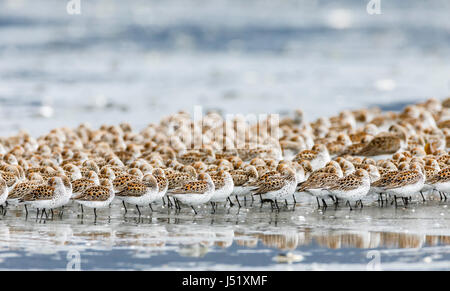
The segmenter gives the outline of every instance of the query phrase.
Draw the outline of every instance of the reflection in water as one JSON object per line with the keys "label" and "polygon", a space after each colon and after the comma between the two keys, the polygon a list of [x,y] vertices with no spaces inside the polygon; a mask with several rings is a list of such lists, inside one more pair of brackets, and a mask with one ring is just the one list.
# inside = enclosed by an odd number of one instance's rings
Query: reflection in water
{"label": "reflection in water", "polygon": [[98,249],[105,250],[124,247],[129,248],[155,250],[175,247],[182,256],[201,257],[216,247],[223,249],[231,247],[234,241],[239,247],[254,248],[260,243],[266,247],[284,251],[291,250],[306,246],[317,245],[323,248],[331,249],[350,248],[418,248],[426,246],[450,245],[450,236],[386,232],[379,232],[344,230],[315,231],[310,228],[286,228],[280,227],[278,231],[264,231],[258,232],[254,230],[244,231],[240,230],[234,230],[232,226],[198,225],[189,224],[183,225],[130,225],[73,225],[61,223],[53,223],[17,226],[0,222],[0,252],[22,250],[32,254],[56,252],[60,250],[57,246],[76,246],[79,250],[86,249]]}
{"label": "reflection in water", "polygon": [[[426,246],[446,245],[450,245],[450,236],[441,236],[417,234],[381,232],[355,231],[335,231],[323,232],[315,234],[306,229],[295,232],[279,233],[268,233],[250,234],[249,236],[253,238],[244,240],[240,239],[236,240],[237,245],[248,247],[255,247],[259,241],[265,246],[278,249],[283,251],[296,249],[300,247],[316,244],[323,248],[333,249],[350,248],[368,249],[377,248],[418,248]],[[243,236],[243,233],[237,233],[236,236]]]}
{"label": "reflection in water", "polygon": [[[428,225],[408,225],[411,215],[423,215],[419,210],[410,213],[376,209],[351,213],[338,211],[326,214],[301,207],[294,212],[284,212],[270,215],[256,210],[229,212],[212,216],[208,213],[194,217],[185,213],[178,215],[160,212],[139,218],[131,214],[126,216],[113,206],[108,214],[96,221],[89,216],[82,218],[73,212],[62,219],[24,220],[18,209],[10,209],[7,215],[0,219],[0,268],[8,268],[8,262],[15,259],[46,255],[64,258],[65,254],[59,253],[77,249],[88,264],[95,264],[96,260],[90,257],[96,254],[103,256],[122,250],[126,252],[120,259],[146,261],[131,263],[131,267],[147,267],[155,261],[163,263],[196,257],[202,260],[210,260],[208,254],[216,254],[238,255],[237,251],[243,251],[247,254],[272,253],[273,257],[281,252],[314,252],[321,249],[325,249],[335,252],[348,249],[411,249],[450,245],[450,233],[446,232],[445,220],[437,220],[441,212],[440,208],[432,211],[428,210],[428,215],[435,215],[433,223],[439,232],[429,232],[432,228]],[[378,231],[375,217],[383,217],[390,220],[382,227],[387,231]],[[232,264],[247,264],[246,259],[234,257]],[[108,267],[122,269],[125,263],[114,265]],[[220,263],[220,259],[213,259],[213,263]],[[274,260],[270,260],[265,264],[273,264]]]}

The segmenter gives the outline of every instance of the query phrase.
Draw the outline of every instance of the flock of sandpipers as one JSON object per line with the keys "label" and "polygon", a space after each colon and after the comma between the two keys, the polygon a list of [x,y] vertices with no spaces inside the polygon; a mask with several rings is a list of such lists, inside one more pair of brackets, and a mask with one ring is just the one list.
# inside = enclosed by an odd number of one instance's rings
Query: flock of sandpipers
{"label": "flock of sandpipers", "polygon": [[284,202],[289,209],[288,199],[296,205],[296,196],[305,194],[315,196],[319,208],[333,202],[337,208],[340,201],[351,207],[363,207],[363,200],[368,194],[379,195],[378,202],[382,205],[390,199],[395,206],[400,198],[406,206],[415,195],[424,201],[438,195],[445,201],[450,190],[450,158],[447,149],[450,143],[450,98],[445,100],[430,99],[425,102],[408,106],[401,112],[383,112],[377,108],[341,112],[336,116],[320,118],[313,122],[305,122],[301,109],[279,120],[273,114],[263,120],[249,124],[242,115],[227,120],[217,113],[211,111],[198,120],[193,120],[187,112],[180,112],[164,118],[157,124],[151,124],[139,132],[135,132],[129,124],[104,125],[94,130],[84,123],[75,129],[57,128],[36,139],[23,131],[12,137],[0,138],[0,203],[3,213],[9,207],[23,207],[27,215],[30,208],[35,208],[37,216],[58,210],[62,217],[64,205],[75,202],[81,205],[80,212],[85,207],[96,209],[109,207],[114,198],[122,201],[123,211],[127,212],[127,206],[135,206],[140,216],[142,207],[160,203],[179,211],[182,205],[190,206],[197,215],[196,206],[209,203],[214,214],[219,203],[224,203],[225,207],[239,207],[248,200],[259,203],[270,202],[272,211],[280,209],[278,202]]}

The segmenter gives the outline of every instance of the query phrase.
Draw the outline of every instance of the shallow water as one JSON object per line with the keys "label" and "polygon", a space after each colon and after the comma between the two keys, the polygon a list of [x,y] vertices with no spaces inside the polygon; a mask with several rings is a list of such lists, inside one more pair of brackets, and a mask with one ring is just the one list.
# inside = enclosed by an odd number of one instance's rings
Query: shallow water
{"label": "shallow water", "polygon": [[[342,110],[378,105],[385,110],[401,110],[406,104],[430,97],[444,98],[450,92],[450,24],[448,20],[449,2],[444,0],[381,1],[382,15],[366,14],[366,0],[331,1],[292,0],[280,1],[223,0],[111,1],[82,1],[81,15],[67,15],[65,1],[7,0],[0,3],[0,136],[11,135],[24,128],[36,137],[57,126],[75,126],[85,121],[95,126],[105,123],[129,122],[138,129],[180,109],[192,112],[194,104],[226,113],[286,113],[295,108],[302,108],[308,120]],[[448,207],[442,202],[415,203],[405,208],[367,206],[362,210],[350,211],[346,208],[318,211],[313,200],[291,211],[271,212],[269,205],[262,208],[221,210],[213,216],[206,207],[196,216],[187,208],[180,215],[160,207],[151,216],[148,209],[140,221],[133,209],[125,216],[118,205],[101,212],[96,222],[90,211],[81,219],[77,207],[69,207],[62,218],[36,220],[32,211],[26,220],[22,210],[9,209],[6,216],[0,218],[0,269],[64,269],[74,267],[79,253],[81,269],[288,269],[450,269]],[[299,256],[300,261],[287,264],[274,261],[275,256],[289,252]]]}
{"label": "shallow water", "polygon": [[449,94],[450,24],[448,20],[449,2],[445,0],[421,1],[382,1],[381,15],[369,15],[366,11],[366,1],[356,0],[334,1],[289,0],[281,1],[206,0],[132,1],[81,1],[81,15],[66,14],[66,1],[8,0],[0,3],[0,135],[10,135],[23,128],[37,136],[56,126],[75,126],[84,120],[96,126],[106,123],[129,122],[138,128],[180,109],[192,112],[194,105],[202,105],[204,110],[217,109],[225,113],[277,113],[302,108],[308,120],[342,110],[381,104],[385,109],[401,109],[404,104],[434,97],[442,98]]}
{"label": "shallow water", "polygon": [[[407,207],[379,206],[373,203],[365,208],[351,211],[342,205],[336,209],[332,206],[325,210],[320,210],[310,201],[303,199],[294,209],[292,203],[278,211],[265,204],[262,209],[258,203],[241,208],[219,207],[216,214],[211,214],[209,206],[200,208],[197,216],[188,208],[183,208],[180,213],[161,205],[154,207],[154,213],[149,208],[143,209],[140,217],[135,209],[129,208],[126,214],[120,203],[115,202],[110,209],[100,210],[96,219],[91,210],[86,209],[82,216],[78,205],[67,206],[61,218],[56,212],[53,217],[37,216],[33,209],[27,217],[23,209],[10,207],[0,221],[0,269],[69,269],[96,270],[100,269],[189,270],[333,270],[341,269],[364,270],[380,269],[385,270],[450,269],[450,221],[447,203],[441,201],[415,202]],[[293,261],[277,261],[281,255],[297,256]]]}

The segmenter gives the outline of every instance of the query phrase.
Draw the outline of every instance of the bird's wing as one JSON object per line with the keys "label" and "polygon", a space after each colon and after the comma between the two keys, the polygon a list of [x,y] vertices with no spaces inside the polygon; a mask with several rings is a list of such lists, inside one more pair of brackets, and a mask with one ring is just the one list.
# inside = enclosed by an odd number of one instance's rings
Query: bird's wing
{"label": "bird's wing", "polygon": [[109,189],[105,187],[101,186],[94,186],[87,189],[82,193],[79,194],[72,198],[73,200],[88,201],[104,201],[108,200],[110,196]]}
{"label": "bird's wing", "polygon": [[115,194],[118,196],[135,197],[139,197],[147,193],[148,190],[146,185],[140,182],[131,182],[127,183],[123,190]]}
{"label": "bird's wing", "polygon": [[399,173],[392,180],[390,185],[385,186],[385,189],[394,189],[408,185],[413,184],[419,181],[420,179],[420,173],[416,171],[412,170],[408,170],[410,171],[404,171]]}
{"label": "bird's wing", "polygon": [[27,194],[22,197],[23,202],[24,201],[29,201],[46,200],[50,200],[53,198],[54,192],[55,189],[52,187],[47,185],[43,185],[34,189]]}
{"label": "bird's wing", "polygon": [[284,187],[285,185],[285,180],[281,177],[273,177],[273,178],[260,184],[260,186],[253,192],[255,195],[267,193],[268,192],[277,191]]}
{"label": "bird's wing", "polygon": [[359,179],[358,179],[352,175],[348,175],[350,176],[347,176],[338,180],[335,185],[329,188],[329,190],[346,191],[354,190],[355,189],[359,187],[362,183],[363,182]]}
{"label": "bird's wing", "polygon": [[188,182],[183,185],[182,187],[171,190],[170,191],[169,193],[176,194],[203,194],[207,191],[208,187],[208,185],[206,181],[191,181],[193,182]]}

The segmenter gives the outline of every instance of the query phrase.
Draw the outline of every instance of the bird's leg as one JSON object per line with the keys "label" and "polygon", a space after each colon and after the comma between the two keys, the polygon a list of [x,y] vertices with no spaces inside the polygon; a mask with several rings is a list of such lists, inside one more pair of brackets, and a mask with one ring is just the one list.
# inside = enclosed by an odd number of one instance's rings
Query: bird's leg
{"label": "bird's leg", "polygon": [[276,199],[275,200],[275,204],[278,211],[279,211],[279,207]]}
{"label": "bird's leg", "polygon": [[317,205],[318,203],[318,208],[320,208],[321,207],[319,201],[319,199],[320,198],[316,197]]}
{"label": "bird's leg", "polygon": [[141,215],[141,213],[138,205],[136,205],[136,208],[139,214],[139,218]]}
{"label": "bird's leg", "polygon": [[197,215],[197,212],[195,208],[191,205],[191,207],[194,211],[195,215]]}
{"label": "bird's leg", "polygon": [[424,203],[426,201],[422,191],[418,192],[420,193],[423,201]]}
{"label": "bird's leg", "polygon": [[[228,197],[227,200],[229,201],[230,207],[233,207],[234,205],[232,202],[230,197]],[[226,202],[225,205],[224,207],[226,207]]]}
{"label": "bird's leg", "polygon": [[124,200],[123,199],[122,203],[125,210],[125,213],[127,213],[127,208]]}
{"label": "bird's leg", "polygon": [[[150,202],[149,207],[153,213],[153,211],[152,206]],[[165,204],[164,203],[164,205],[165,205]]]}
{"label": "bird's leg", "polygon": [[298,202],[296,202],[295,194],[293,194],[292,197],[293,197],[294,205]]}
{"label": "bird's leg", "polygon": [[237,195],[235,195],[236,200],[238,204],[238,207],[241,208],[241,205]]}

